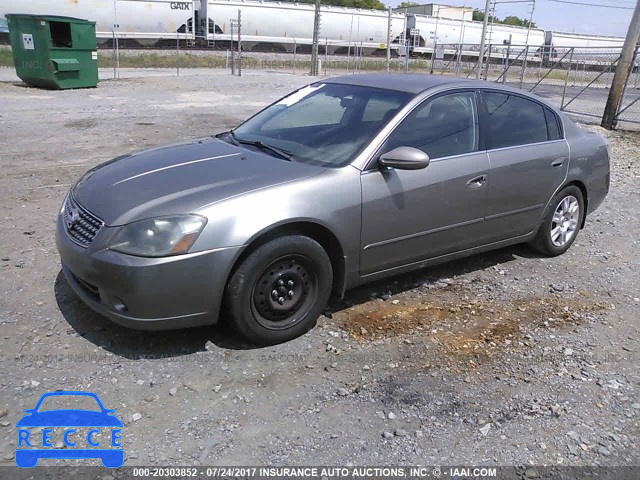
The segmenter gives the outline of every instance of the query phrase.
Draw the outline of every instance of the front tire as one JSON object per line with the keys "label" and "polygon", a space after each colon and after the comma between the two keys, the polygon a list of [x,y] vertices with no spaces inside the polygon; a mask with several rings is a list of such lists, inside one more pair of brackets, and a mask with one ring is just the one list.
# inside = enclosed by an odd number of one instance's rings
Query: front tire
{"label": "front tire", "polygon": [[576,186],[570,184],[555,195],[549,205],[542,224],[531,244],[534,249],[547,256],[555,256],[560,255],[567,251],[575,240],[583,222],[585,213],[584,200],[581,190]]}
{"label": "front tire", "polygon": [[225,310],[235,330],[251,342],[264,345],[277,344],[293,339],[305,333],[313,327],[328,301],[331,291],[333,275],[330,259],[321,245],[311,238],[297,235],[292,235],[271,240],[250,253],[232,274],[225,291],[224,302]]}

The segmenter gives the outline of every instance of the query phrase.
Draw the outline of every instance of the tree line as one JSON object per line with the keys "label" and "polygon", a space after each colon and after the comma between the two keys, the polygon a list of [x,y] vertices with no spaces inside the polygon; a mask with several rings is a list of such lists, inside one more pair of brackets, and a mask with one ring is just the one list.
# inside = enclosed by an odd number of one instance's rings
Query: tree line
{"label": "tree line", "polygon": [[[353,8],[368,9],[387,10],[388,7],[379,0],[321,0],[323,5],[337,6]],[[503,19],[497,17],[489,16],[489,22],[525,27],[529,27],[529,21],[515,16],[508,16]],[[485,13],[476,9],[473,13],[473,20],[479,21],[483,21]],[[419,3],[413,2],[401,2],[396,8],[410,7],[420,5]],[[315,4],[315,0],[279,0],[294,3]],[[535,22],[531,22],[531,27],[536,28],[537,26]]]}

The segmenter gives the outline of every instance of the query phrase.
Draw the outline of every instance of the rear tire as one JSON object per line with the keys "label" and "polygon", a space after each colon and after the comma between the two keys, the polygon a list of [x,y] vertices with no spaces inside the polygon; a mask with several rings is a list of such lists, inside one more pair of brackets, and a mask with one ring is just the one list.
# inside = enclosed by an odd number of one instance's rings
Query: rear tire
{"label": "rear tire", "polygon": [[329,258],[323,247],[314,240],[305,236],[291,235],[271,240],[250,253],[232,274],[225,290],[224,309],[234,329],[248,340],[256,344],[267,345],[282,343],[302,335],[315,326],[317,319],[326,306],[330,295],[333,278],[332,266]]}
{"label": "rear tire", "polygon": [[549,256],[558,256],[567,251],[574,242],[583,222],[585,213],[584,200],[581,190],[576,186],[570,185],[559,192],[554,196],[548,207],[541,225],[535,237],[530,243],[531,247],[542,254]]}

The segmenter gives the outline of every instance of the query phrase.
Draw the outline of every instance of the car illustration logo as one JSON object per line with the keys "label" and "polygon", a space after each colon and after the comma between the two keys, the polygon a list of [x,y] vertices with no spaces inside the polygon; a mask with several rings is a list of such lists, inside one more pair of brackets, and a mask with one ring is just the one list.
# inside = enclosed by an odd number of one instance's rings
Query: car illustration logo
{"label": "car illustration logo", "polygon": [[[25,410],[26,415],[17,422],[18,432],[18,442],[15,454],[15,462],[18,467],[25,468],[35,467],[39,459],[92,459],[99,458],[104,466],[110,468],[118,468],[124,464],[124,452],[120,443],[122,422],[114,415],[114,410],[106,409],[95,393],[78,391],[57,391],[43,394],[34,408]],[[66,409],[44,410],[41,407],[44,401],[51,397],[85,397],[80,400],[94,399],[98,409]],[[30,431],[25,427],[41,427],[40,438],[35,431]],[[54,440],[63,442],[65,448],[54,448]],[[54,439],[54,435],[61,437]]]}
{"label": "car illustration logo", "polygon": [[66,220],[66,224],[68,229],[71,230],[73,226],[79,223],[81,219],[79,210],[75,207],[74,206],[70,206],[68,210],[67,218]]}

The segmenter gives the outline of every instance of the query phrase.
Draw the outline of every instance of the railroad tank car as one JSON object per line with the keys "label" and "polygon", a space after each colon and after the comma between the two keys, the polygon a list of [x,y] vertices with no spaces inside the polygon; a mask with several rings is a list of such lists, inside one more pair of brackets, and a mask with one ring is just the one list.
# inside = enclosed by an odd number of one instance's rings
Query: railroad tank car
{"label": "railroad tank car", "polygon": [[182,30],[187,36],[193,21],[194,12],[200,7],[200,1],[193,0],[178,2],[167,0],[41,0],[34,1],[4,2],[0,9],[0,16],[12,13],[56,15],[81,18],[95,21],[98,39],[102,42],[113,38],[114,30],[120,39],[134,39],[141,43],[152,44],[161,39],[167,39],[176,38],[178,32]]}
{"label": "railroad tank car", "polygon": [[[549,47],[546,49],[551,59],[560,59],[564,62],[570,58],[578,63],[595,64],[603,64],[612,62],[619,53],[624,43],[624,39],[610,36],[590,35],[547,31],[546,42]],[[572,52],[570,51],[572,47],[576,49]]]}
{"label": "railroad tank car", "polygon": [[549,60],[557,60],[563,63],[570,60],[575,63],[594,65],[602,65],[609,64],[617,58],[624,43],[624,39],[611,36],[592,35],[547,31],[545,41],[545,54]]}
{"label": "railroad tank car", "polygon": [[623,47],[624,39],[619,37],[581,34],[572,33],[554,32],[549,31],[547,34],[548,45],[553,45],[556,49],[565,47],[590,48],[614,48],[618,49]]}
{"label": "railroad tank car", "polygon": [[[229,41],[231,37],[231,21],[237,19],[239,9],[242,14],[242,41],[245,48],[250,49],[258,45],[267,43],[278,47],[283,50],[291,51],[294,45],[312,45],[315,5],[284,2],[275,2],[255,0],[202,0],[201,22],[208,18],[208,40]],[[348,44],[361,46],[369,51],[386,47],[388,24],[388,15],[386,11],[326,6],[321,7],[320,45],[328,44],[330,53],[341,47],[347,48]],[[392,14],[391,37],[397,41],[404,31],[405,25],[405,18],[403,14]]]}
{"label": "railroad tank car", "polygon": [[[238,10],[242,11],[243,48],[247,50],[268,48],[277,50],[292,51],[295,45],[309,48],[312,42],[314,15],[314,5],[258,0],[188,0],[182,1],[160,0],[31,0],[11,3],[5,1],[0,7],[0,35],[2,35],[2,15],[9,13],[22,13],[60,15],[96,20],[99,43],[103,43],[112,39],[115,31],[122,45],[131,42],[146,45],[160,45],[180,39],[206,39],[209,47],[219,41],[222,46],[231,39],[231,20],[237,18]],[[490,23],[487,42],[494,46],[503,45],[510,40],[515,55],[526,42],[540,55],[548,60],[559,58],[572,47],[579,49],[575,53],[584,57],[580,61],[598,63],[607,62],[614,49],[620,48],[625,40],[617,37],[545,31],[535,28],[527,33],[527,28]],[[347,50],[347,45],[362,45],[365,54],[375,52],[385,47],[387,41],[388,13],[384,11],[322,6],[321,15],[320,44],[327,42],[329,53],[340,53]],[[464,50],[470,53],[477,52],[481,39],[482,23],[411,14],[393,13],[391,20],[391,43],[399,43],[406,34],[414,53],[430,55],[435,44],[443,45],[466,44]],[[495,55],[503,55],[499,46]]]}
{"label": "railroad tank car", "polygon": [[[408,26],[419,30],[420,34],[419,47],[425,47],[429,50],[433,49],[435,43],[442,45],[452,45],[456,44],[479,45],[481,41],[483,25],[481,22],[456,20],[409,14],[408,19]],[[500,24],[488,24],[487,43],[496,46],[507,45],[510,41],[514,51],[522,50],[523,46],[527,45],[538,47],[543,46],[545,39],[545,30],[533,28],[529,30],[527,28]]]}

